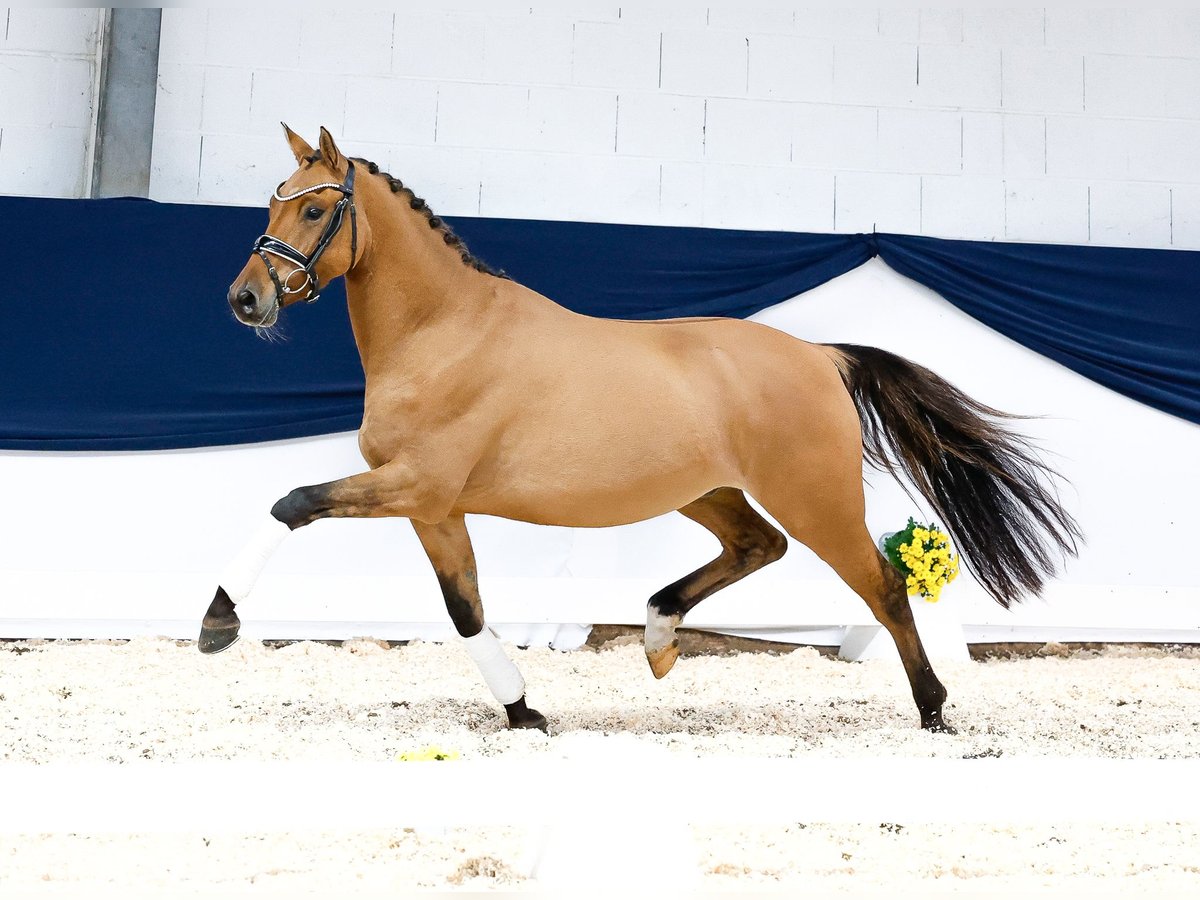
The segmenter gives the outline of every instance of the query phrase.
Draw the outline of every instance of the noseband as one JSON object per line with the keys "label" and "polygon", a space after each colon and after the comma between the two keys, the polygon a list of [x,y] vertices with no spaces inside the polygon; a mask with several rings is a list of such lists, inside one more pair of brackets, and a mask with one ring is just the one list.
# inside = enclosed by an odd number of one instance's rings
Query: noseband
{"label": "noseband", "polygon": [[[278,301],[281,307],[287,296],[307,291],[302,299],[309,303],[317,301],[321,289],[315,270],[315,266],[342,226],[348,206],[350,214],[351,230],[351,269],[355,263],[357,250],[357,234],[356,211],[353,199],[355,165],[348,161],[348,172],[343,183],[326,182],[308,187],[286,196],[279,193],[282,183],[273,194],[274,199],[285,202],[325,189],[339,190],[342,195],[333,208],[328,222],[312,253],[307,255],[280,238],[265,233],[254,242],[253,251],[262,259],[277,291]],[[291,263],[296,267],[282,280],[269,257],[274,255]],[[305,279],[293,288],[292,282],[296,273],[303,273]]]}

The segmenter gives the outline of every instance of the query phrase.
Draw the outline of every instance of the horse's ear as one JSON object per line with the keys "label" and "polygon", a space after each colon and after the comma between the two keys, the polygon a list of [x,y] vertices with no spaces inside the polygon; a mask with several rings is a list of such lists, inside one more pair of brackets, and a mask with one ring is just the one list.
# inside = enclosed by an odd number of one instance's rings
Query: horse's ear
{"label": "horse's ear", "polygon": [[320,129],[320,134],[319,145],[323,161],[335,170],[341,169],[344,165],[345,160],[335,143],[329,132],[322,126]]}
{"label": "horse's ear", "polygon": [[304,162],[306,158],[313,156],[313,148],[302,138],[290,129],[286,124],[281,122],[281,124],[284,130],[286,139],[298,165]]}

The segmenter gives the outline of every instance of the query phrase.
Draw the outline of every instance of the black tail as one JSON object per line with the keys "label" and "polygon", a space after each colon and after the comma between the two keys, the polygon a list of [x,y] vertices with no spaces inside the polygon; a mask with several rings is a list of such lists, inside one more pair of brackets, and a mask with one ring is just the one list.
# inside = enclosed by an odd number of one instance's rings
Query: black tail
{"label": "black tail", "polygon": [[842,354],[839,366],[862,423],[864,457],[871,464],[896,476],[902,471],[932,507],[956,543],[966,564],[986,591],[1005,608],[1025,593],[1040,593],[1046,577],[1054,574],[1059,555],[1075,555],[1082,532],[1045,483],[1059,476],[1039,460],[1027,439],[1002,427],[999,421],[1019,418],[977,402],[928,369],[889,352],[870,347],[840,344],[831,346]]}

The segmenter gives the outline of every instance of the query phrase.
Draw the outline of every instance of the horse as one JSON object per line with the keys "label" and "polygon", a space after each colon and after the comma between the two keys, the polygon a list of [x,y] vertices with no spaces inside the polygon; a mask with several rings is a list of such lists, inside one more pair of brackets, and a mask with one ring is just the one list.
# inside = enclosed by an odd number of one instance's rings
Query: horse
{"label": "horse", "polygon": [[[654,676],[664,678],[679,656],[678,626],[703,599],[785,555],[789,536],[808,547],[863,599],[897,645],[923,729],[953,733],[942,713],[947,691],[934,673],[914,625],[904,579],[878,549],[865,524],[864,462],[909,481],[942,519],[979,584],[1004,607],[1040,589],[1081,538],[1079,526],[1057,499],[1057,474],[1007,421],[1016,418],[969,397],[927,368],[880,349],[848,344],[813,344],[749,320],[716,317],[634,322],[578,315],[485,264],[410,188],[364,159],[347,157],[323,127],[316,150],[284,124],[284,135],[298,167],[271,196],[268,224],[226,298],[238,322],[269,330],[287,305],[317,299],[324,284],[344,276],[349,314],[365,377],[364,414],[357,441],[368,470],[332,482],[298,487],[279,500],[223,574],[202,622],[198,650],[213,654],[233,644],[240,630],[237,612],[272,553],[290,532],[326,517],[404,517],[410,521],[436,574],[450,619],[512,728],[547,728],[547,718],[527,704],[524,679],[486,622],[465,515],[483,514],[543,525],[607,528],[677,511],[714,534],[723,548],[715,559],[654,594],[647,603],[644,649]],[[754,498],[777,525],[756,511],[746,497]]]}

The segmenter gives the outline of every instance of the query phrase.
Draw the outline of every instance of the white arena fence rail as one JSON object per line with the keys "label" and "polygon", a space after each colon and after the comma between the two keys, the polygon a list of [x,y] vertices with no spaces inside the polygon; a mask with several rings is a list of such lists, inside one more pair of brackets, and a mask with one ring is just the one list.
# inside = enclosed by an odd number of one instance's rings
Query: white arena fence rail
{"label": "white arena fence rail", "polygon": [[[0,568],[0,639],[121,639],[144,635],[193,640],[216,583],[213,573],[52,572]],[[953,585],[937,605],[913,600],[924,636],[922,617],[946,619],[966,643],[1077,641],[1200,644],[1200,586],[1171,589],[1050,583],[1042,598],[1032,598],[1005,611],[972,584]],[[268,569],[251,597],[239,607],[244,637],[261,640],[340,640],[363,637],[391,640],[449,640],[454,634],[433,577],[275,574]],[[663,586],[661,579],[556,577],[525,578],[480,576],[488,620],[506,642],[570,649],[584,642],[590,625],[643,625],[646,599]],[[764,573],[713,595],[689,614],[684,626],[798,644],[841,646],[850,627],[879,627],[864,603],[837,579],[811,580],[780,579]]]}

